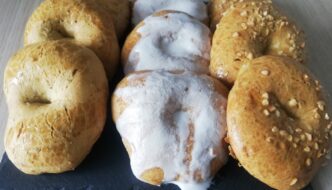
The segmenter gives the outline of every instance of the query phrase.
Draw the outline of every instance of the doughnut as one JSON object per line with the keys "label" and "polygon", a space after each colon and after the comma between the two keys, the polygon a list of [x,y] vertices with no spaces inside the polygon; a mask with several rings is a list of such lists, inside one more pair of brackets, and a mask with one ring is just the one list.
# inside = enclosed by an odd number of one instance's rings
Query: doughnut
{"label": "doughnut", "polygon": [[247,1],[249,0],[211,0],[209,4],[209,8],[210,20],[210,27],[212,32],[214,32],[216,28],[217,23],[218,24],[225,13],[229,8],[234,8],[234,5],[237,3]]}
{"label": "doughnut", "polygon": [[244,168],[255,177],[270,186],[276,189],[295,190],[304,188],[311,180],[320,167],[329,159],[331,138],[332,134],[332,124],[325,92],[318,80],[302,65],[290,58],[277,56],[264,56],[255,59],[249,64],[242,67],[229,96],[227,111],[228,140],[236,157]]}
{"label": "doughnut", "polygon": [[133,11],[132,22],[135,27],[138,24],[147,17],[157,12],[164,10],[171,10],[184,12],[205,23],[206,25],[209,22],[208,13],[207,7],[203,0],[133,0]]}
{"label": "doughnut", "polygon": [[184,190],[198,187],[207,188],[212,177],[227,162],[227,149],[224,142],[224,138],[226,134],[226,107],[228,91],[222,84],[206,75],[198,75],[190,72],[140,71],[129,75],[119,83],[112,97],[112,110],[114,120],[130,158],[132,171],[137,178],[152,185],[159,185],[163,183],[175,183]]}
{"label": "doughnut", "polygon": [[26,26],[24,36],[24,44],[27,45],[34,43],[51,40],[66,39],[71,39],[78,43],[87,47],[94,51],[103,63],[107,75],[110,80],[115,72],[119,59],[120,52],[115,31],[112,20],[111,14],[94,1],[88,0],[45,0],[34,12],[29,19]]}
{"label": "doughnut", "polygon": [[265,55],[277,55],[286,56],[294,59],[301,63],[304,63],[305,57],[305,45],[303,33],[292,23],[284,16],[279,13],[269,1],[259,1],[259,2],[251,0],[235,4],[233,9],[228,10],[221,20],[213,37],[211,53],[211,58],[210,71],[211,75],[229,84],[233,84],[236,79],[238,72],[242,65],[246,64],[253,59]]}
{"label": "doughnut", "polygon": [[119,40],[123,39],[125,36],[129,25],[130,19],[130,4],[129,0],[91,0],[92,2],[96,2],[104,8],[112,15],[114,25],[117,36]]}
{"label": "doughnut", "polygon": [[59,40],[36,43],[25,47],[11,58],[5,70],[4,77],[4,91],[8,105],[9,115],[4,139],[5,149],[9,158],[18,169],[27,174],[58,173],[72,170],[77,167],[90,151],[93,145],[99,137],[105,124],[108,93],[108,82],[102,64],[98,58],[91,50],[67,40]]}
{"label": "doughnut", "polygon": [[162,11],[148,17],[134,29],[126,39],[122,52],[122,62],[126,74],[136,71],[147,70],[155,70],[162,69],[170,71],[190,71],[198,73],[208,73],[209,71],[210,54],[211,44],[209,28],[197,20],[182,12],[172,11]]}

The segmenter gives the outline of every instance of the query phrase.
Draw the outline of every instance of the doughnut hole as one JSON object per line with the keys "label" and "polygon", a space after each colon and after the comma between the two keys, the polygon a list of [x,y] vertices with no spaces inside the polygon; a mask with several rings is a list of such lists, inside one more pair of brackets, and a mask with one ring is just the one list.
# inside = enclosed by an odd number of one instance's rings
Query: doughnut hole
{"label": "doughnut hole", "polygon": [[304,63],[305,59],[305,45],[303,33],[292,23],[284,16],[283,17],[275,7],[268,1],[261,1],[259,2],[253,1],[244,2],[235,4],[234,8],[228,10],[221,20],[214,35],[212,45],[210,71],[213,76],[231,85],[233,84],[241,67],[246,64],[249,64],[250,60],[251,60],[264,55],[277,55],[289,57],[296,59],[299,63]]}
{"label": "doughnut hole", "polygon": [[109,78],[113,76],[117,65],[119,61],[119,53],[120,51],[111,16],[107,11],[97,3],[89,0],[78,1],[64,0],[46,0],[40,4],[40,5],[34,12],[29,19],[26,26],[24,34],[24,46],[31,44],[45,41],[65,39],[71,40],[92,50],[99,58],[103,63],[104,67]]}
{"label": "doughnut hole", "polygon": [[239,77],[230,93],[227,111],[228,134],[228,138],[235,155],[243,167],[252,175],[273,188],[280,189],[301,189],[307,185],[321,166],[326,161],[330,148],[330,141],[331,121],[329,117],[329,111],[327,107],[325,93],[316,79],[311,75],[309,71],[300,64],[289,58],[280,56],[263,56],[252,61],[247,65],[243,66],[240,71]]}

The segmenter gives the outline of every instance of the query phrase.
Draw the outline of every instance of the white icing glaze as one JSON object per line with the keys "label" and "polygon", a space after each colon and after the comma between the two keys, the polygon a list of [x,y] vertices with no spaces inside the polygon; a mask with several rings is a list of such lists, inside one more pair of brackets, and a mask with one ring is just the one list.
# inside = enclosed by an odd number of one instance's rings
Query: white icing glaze
{"label": "white icing glaze", "polygon": [[210,59],[211,40],[210,39],[210,31],[208,27],[184,13],[178,12],[168,13],[163,16],[150,16],[144,20],[144,25],[136,31],[141,35],[140,39],[130,52],[127,63],[125,63],[125,73],[127,74],[134,71],[147,70],[153,70],[164,69],[170,71],[180,70],[183,71],[190,71],[200,73],[208,73],[208,67]]}
{"label": "white icing glaze", "polygon": [[[144,171],[157,167],[162,168],[164,172],[164,183],[172,183],[177,184],[184,190],[196,188],[197,189],[206,189],[211,180],[210,168],[211,160],[217,158],[226,162],[227,158],[227,153],[222,144],[222,140],[225,136],[226,132],[226,98],[214,90],[212,79],[205,75],[197,75],[187,72],[180,74],[174,74],[164,71],[154,71],[152,72],[136,73],[128,76],[128,86],[121,88],[117,88],[113,95],[120,98],[126,103],[126,107],[119,117],[116,123],[117,128],[121,136],[128,141],[132,149],[131,160],[131,166],[134,174],[139,180]],[[203,181],[199,183],[194,180],[195,170],[200,170]],[[187,153],[189,135],[192,137],[193,146],[190,154]],[[184,162],[185,158],[189,156],[192,158],[190,162]],[[132,81],[143,81],[139,84]],[[220,102],[218,107],[216,102]],[[193,130],[188,129],[192,126]],[[194,133],[190,135],[190,131]]]}
{"label": "white icing glaze", "polygon": [[135,26],[145,18],[151,15],[156,12],[163,10],[172,10],[184,12],[188,14],[201,21],[207,20],[208,16],[207,11],[207,7],[204,0],[136,0],[133,7],[133,13],[132,22]]}

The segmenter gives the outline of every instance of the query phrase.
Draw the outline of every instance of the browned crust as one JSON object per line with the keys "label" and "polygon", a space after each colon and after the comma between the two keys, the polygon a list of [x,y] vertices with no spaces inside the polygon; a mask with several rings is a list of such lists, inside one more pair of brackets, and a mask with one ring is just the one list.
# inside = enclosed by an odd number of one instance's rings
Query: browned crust
{"label": "browned crust", "polygon": [[19,170],[28,174],[57,173],[72,170],[77,167],[89,152],[101,133],[106,119],[106,106],[108,95],[108,82],[101,62],[91,50],[65,40],[38,43],[27,46],[14,55],[10,60],[5,70],[4,83],[4,89],[9,109],[9,115],[5,137],[5,149],[9,158]]}
{"label": "browned crust", "polygon": [[227,111],[228,137],[233,150],[236,156],[244,168],[255,177],[272,187],[278,189],[292,190],[304,188],[310,181],[326,159],[325,156],[328,152],[330,148],[331,120],[326,118],[325,115],[329,110],[318,105],[318,101],[326,101],[324,93],[321,89],[320,85],[304,66],[291,59],[285,57],[269,56],[265,56],[256,59],[246,66],[241,69],[239,76],[233,88],[230,93]]}
{"label": "browned crust", "polygon": [[26,45],[43,41],[67,38],[72,39],[94,51],[101,60],[103,62],[108,78],[111,79],[115,72],[119,61],[119,54],[120,52],[115,30],[112,20],[112,15],[98,4],[89,0],[44,0],[34,12],[29,19],[26,26],[24,36],[24,44]]}

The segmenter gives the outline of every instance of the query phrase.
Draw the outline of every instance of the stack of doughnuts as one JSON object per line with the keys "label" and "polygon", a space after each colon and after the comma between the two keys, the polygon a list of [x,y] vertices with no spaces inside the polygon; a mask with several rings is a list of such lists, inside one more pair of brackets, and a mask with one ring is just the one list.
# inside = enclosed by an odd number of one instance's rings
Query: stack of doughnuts
{"label": "stack of doughnuts", "polygon": [[320,167],[326,163],[329,158],[332,133],[332,127],[326,93],[319,82],[303,64],[306,63],[305,41],[302,33],[295,24],[277,10],[270,0],[213,0],[210,5],[211,15],[211,29],[215,30],[212,44],[210,70],[211,75],[233,88],[229,92],[227,112],[227,136],[226,140],[229,144],[230,154],[252,175],[261,181],[274,188],[292,190],[304,188],[309,183]]}
{"label": "stack of doughnuts", "polygon": [[[125,76],[113,92],[111,104],[112,116],[129,156],[133,174],[140,180],[153,185],[172,183],[184,190],[207,189],[216,173],[226,164],[229,155],[236,159],[252,176],[275,189],[290,190],[300,189],[308,185],[321,166],[330,158],[332,124],[327,95],[321,84],[305,66],[307,62],[306,46],[303,32],[274,6],[270,0],[50,0],[45,0],[35,11],[27,22],[24,38],[24,47],[11,58],[6,68],[4,78],[4,89],[9,109],[9,115],[5,137],[5,148],[9,158],[17,168],[27,174],[58,173],[75,169],[87,155],[102,132],[107,115],[108,83],[112,78],[121,59]],[[131,24],[132,30],[127,37],[126,32]],[[119,43],[124,42],[121,52]]]}
{"label": "stack of doughnuts", "polygon": [[122,38],[129,22],[129,1],[117,0],[45,0],[34,12],[27,23],[24,35],[24,48],[15,54],[9,61],[4,73],[4,89],[9,110],[9,116],[5,136],[5,149],[9,158],[19,170],[27,174],[58,173],[75,169],[82,161],[90,151],[102,132],[106,120],[107,110],[107,103],[109,92],[107,78],[111,80],[119,61],[119,50],[118,37]]}
{"label": "stack of doughnuts", "polygon": [[122,51],[122,63],[126,76],[118,85],[113,95],[112,102],[113,117],[126,149],[130,157],[132,170],[135,176],[139,179],[150,184],[159,185],[163,183],[171,183],[176,184],[182,189],[205,189],[209,187],[211,180],[216,173],[227,161],[227,147],[224,140],[226,136],[226,109],[228,90],[223,84],[207,75],[210,60],[211,36],[208,26],[207,7],[203,1],[184,0],[180,1],[168,1],[160,0],[156,1],[136,0],[133,5],[133,22],[136,26],[126,39]]}

